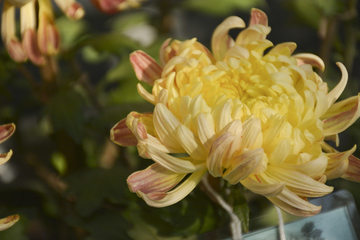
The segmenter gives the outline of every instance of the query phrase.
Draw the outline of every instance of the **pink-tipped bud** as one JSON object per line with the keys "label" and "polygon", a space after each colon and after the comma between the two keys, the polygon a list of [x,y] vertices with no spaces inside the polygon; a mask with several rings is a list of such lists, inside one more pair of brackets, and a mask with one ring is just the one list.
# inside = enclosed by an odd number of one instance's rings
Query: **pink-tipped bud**
{"label": "pink-tipped bud", "polygon": [[22,41],[23,48],[31,62],[32,62],[37,65],[42,65],[45,63],[45,59],[40,50],[38,46],[37,37],[35,31],[32,29],[28,29],[24,32]]}
{"label": "pink-tipped bud", "polygon": [[78,3],[74,2],[66,9],[66,14],[69,18],[74,20],[81,19],[85,14],[85,12],[82,6]]}
{"label": "pink-tipped bud", "polygon": [[161,78],[162,69],[156,61],[150,56],[144,52],[142,51],[134,51],[130,56],[130,60],[136,75],[139,80],[147,83],[151,85],[153,85],[155,80]]}
{"label": "pink-tipped bud", "polygon": [[119,10],[118,6],[126,0],[92,0],[92,3],[101,11],[108,14],[112,14],[118,12]]}
{"label": "pink-tipped bud", "polygon": [[53,22],[49,20],[47,16],[45,14],[40,17],[40,22],[38,30],[38,42],[40,51],[44,54],[49,55],[54,55],[58,53],[59,49],[60,37],[57,29]]}
{"label": "pink-tipped bud", "polygon": [[11,39],[6,42],[6,47],[9,54],[12,59],[17,62],[22,62],[26,60],[27,58],[26,54],[24,51],[22,44],[18,39],[14,38]]}

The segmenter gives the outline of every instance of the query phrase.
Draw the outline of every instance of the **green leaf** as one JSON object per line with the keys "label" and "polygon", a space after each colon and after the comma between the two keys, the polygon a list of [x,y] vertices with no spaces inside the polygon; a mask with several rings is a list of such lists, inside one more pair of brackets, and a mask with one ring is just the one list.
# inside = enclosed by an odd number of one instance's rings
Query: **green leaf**
{"label": "green leaf", "polygon": [[75,141],[80,142],[83,136],[83,128],[84,120],[83,111],[85,107],[85,99],[77,92],[70,88],[61,90],[49,101],[45,108],[45,113],[49,118],[51,122],[54,131],[58,131],[63,130],[69,134]]}
{"label": "green leaf", "polygon": [[90,217],[84,218],[74,215],[66,215],[65,221],[69,224],[75,227],[79,227],[84,229],[90,233],[90,239],[95,240],[113,240],[117,239],[126,240],[130,239],[127,233],[128,230],[131,226],[122,216],[119,212],[109,209],[103,209],[97,212]]}
{"label": "green leaf", "polygon": [[113,203],[126,205],[128,199],[126,196],[129,192],[126,184],[126,180],[128,173],[121,167],[115,167],[109,170],[105,169],[90,169],[69,177],[66,182],[67,182],[69,186],[65,194],[67,196],[76,197],[75,208],[81,217],[88,217],[101,207],[105,200],[111,201]]}

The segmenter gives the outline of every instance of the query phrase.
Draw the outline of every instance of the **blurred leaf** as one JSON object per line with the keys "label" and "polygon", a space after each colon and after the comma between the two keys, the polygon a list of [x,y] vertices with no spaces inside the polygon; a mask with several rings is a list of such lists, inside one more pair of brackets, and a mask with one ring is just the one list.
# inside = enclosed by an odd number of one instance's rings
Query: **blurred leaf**
{"label": "blurred leaf", "polygon": [[180,202],[165,208],[152,208],[144,204],[144,205],[141,209],[141,217],[149,224],[153,226],[157,229],[160,236],[181,236],[185,237],[199,234],[213,230],[221,224],[222,224],[222,219],[217,211],[215,206],[205,194],[198,190],[195,191]]}
{"label": "blurred leaf", "polygon": [[245,1],[237,0],[222,0],[220,4],[218,0],[206,0],[208,1],[200,0],[187,0],[184,2],[184,6],[191,9],[202,11],[206,13],[217,15],[228,15],[232,13],[237,10],[249,11],[251,8],[265,6],[266,2],[263,0],[249,0]]}
{"label": "blurred leaf", "polygon": [[86,33],[87,28],[87,24],[84,20],[80,20],[74,21],[65,16],[56,19],[56,25],[59,31],[59,33],[61,37],[61,45],[63,48],[67,48],[73,45],[77,42],[79,41],[80,37]]}
{"label": "blurred leaf", "polygon": [[121,214],[116,211],[105,209],[101,209],[103,210],[97,212],[91,216],[86,218],[82,218],[74,215],[68,215],[65,219],[67,223],[71,225],[76,227],[80,227],[86,230],[91,234],[90,239],[95,240],[113,240],[117,239],[126,240],[130,239],[127,234],[127,230],[132,226],[121,216]]}
{"label": "blurred leaf", "polygon": [[135,12],[137,13],[125,14],[121,14],[115,17],[111,23],[111,27],[112,29],[117,31],[121,31],[129,27],[140,24],[149,22],[149,15],[144,12]]}
{"label": "blurred leaf", "polygon": [[81,51],[83,59],[89,63],[98,63],[103,61],[109,58],[112,55],[108,53],[110,52],[100,52],[96,50],[91,46],[85,46]]}
{"label": "blurred leaf", "polygon": [[71,89],[63,89],[58,92],[48,103],[45,108],[45,112],[49,117],[54,131],[65,130],[75,141],[79,142],[82,138],[84,129],[83,128],[84,120],[83,111],[85,107],[85,100],[80,94],[75,91]]}
{"label": "blurred leaf", "polygon": [[66,160],[64,155],[59,152],[54,152],[51,157],[51,160],[52,164],[59,173],[61,175],[65,174],[67,167],[67,165]]}
{"label": "blurred leaf", "polygon": [[117,204],[127,204],[127,200],[126,195],[129,191],[126,185],[126,179],[128,175],[121,166],[110,169],[93,169],[87,170],[72,176],[67,179],[69,186],[65,195],[70,196],[76,196],[75,209],[79,212],[80,216],[87,217],[94,213],[102,204],[105,199]]}

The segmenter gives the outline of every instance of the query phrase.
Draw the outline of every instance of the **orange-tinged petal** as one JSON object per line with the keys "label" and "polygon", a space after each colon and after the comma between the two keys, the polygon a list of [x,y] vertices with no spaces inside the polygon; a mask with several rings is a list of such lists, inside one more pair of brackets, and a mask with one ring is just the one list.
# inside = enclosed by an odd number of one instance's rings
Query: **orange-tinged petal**
{"label": "orange-tinged petal", "polygon": [[346,171],[341,177],[347,180],[358,182],[360,182],[360,159],[359,159],[352,155],[351,154],[348,158],[348,167]]}
{"label": "orange-tinged petal", "polygon": [[132,192],[136,192],[140,191],[145,194],[156,193],[164,193],[169,190],[176,186],[187,174],[181,173],[179,174],[165,168],[159,164],[155,163],[144,170],[135,172],[128,177],[127,181],[129,188]]}
{"label": "orange-tinged petal", "polygon": [[7,162],[11,157],[13,153],[11,149],[9,152],[0,154],[0,165],[1,165]]}
{"label": "orange-tinged petal", "polygon": [[228,33],[230,29],[237,28],[242,28],[246,27],[244,21],[240,18],[235,16],[231,16],[224,20],[215,30],[213,34],[211,42],[212,46],[212,50],[216,60],[221,60],[223,59],[225,55],[227,50],[234,44],[234,40],[230,37]]}
{"label": "orange-tinged petal", "polygon": [[341,177],[345,174],[349,164],[348,158],[354,153],[356,149],[356,144],[353,148],[347,151],[330,153],[325,154],[328,159],[328,163],[327,168],[325,174],[329,180]]}
{"label": "orange-tinged petal", "polygon": [[240,155],[236,156],[232,159],[230,167],[224,172],[223,178],[229,182],[231,184],[236,184],[240,181],[243,180],[251,174],[257,167],[261,161],[263,156],[264,152],[262,148],[257,148],[257,149],[245,151]]}
{"label": "orange-tinged petal", "polygon": [[325,65],[322,59],[319,57],[313,54],[307,53],[299,53],[301,54],[296,54],[292,56],[297,60],[299,66],[305,64],[310,64],[310,65],[318,68],[322,71],[326,70],[325,69]]}
{"label": "orange-tinged petal", "polygon": [[182,183],[178,186],[172,190],[166,193],[161,195],[161,197],[157,198],[155,198],[149,194],[145,194],[140,191],[137,192],[138,195],[143,198],[148,205],[154,207],[165,207],[174,204],[178,202],[188,195],[197,185],[205,174],[206,173],[206,169],[195,172],[195,173],[192,174]]}
{"label": "orange-tinged petal", "polygon": [[287,188],[297,195],[307,197],[318,197],[323,196],[332,192],[334,187],[330,187],[313,179],[307,175],[296,170],[292,170],[279,167],[273,167],[269,164],[266,174],[271,178],[276,180],[280,182],[286,182]]}
{"label": "orange-tinged petal", "polygon": [[14,124],[7,124],[3,125],[0,125],[0,143],[4,142],[6,140],[14,133],[16,128]]}
{"label": "orange-tinged petal", "polygon": [[110,133],[110,137],[113,142],[121,146],[136,146],[138,142],[137,138],[135,136],[126,124],[126,120],[128,120],[125,118],[120,121],[111,129]]}
{"label": "orange-tinged petal", "polygon": [[251,26],[257,24],[263,25],[266,26],[268,25],[268,20],[267,16],[264,12],[259,9],[253,8],[251,11],[251,16],[249,25]]}
{"label": "orange-tinged petal", "polygon": [[146,145],[146,150],[148,154],[151,158],[152,159],[163,167],[167,169],[176,173],[191,173],[197,171],[202,168],[206,168],[205,163],[195,165],[189,161],[178,158],[165,153],[150,145]]}
{"label": "orange-tinged petal", "polygon": [[279,195],[284,189],[286,185],[285,186],[285,182],[273,183],[272,184],[259,182],[250,177],[248,177],[241,181],[241,184],[247,188],[251,191],[258,194],[268,197],[273,197]]}
{"label": "orange-tinged petal", "polygon": [[153,86],[155,80],[161,78],[162,69],[159,65],[154,59],[144,52],[142,51],[136,51],[131,54],[130,55],[130,61],[132,65],[136,75],[139,80],[147,83],[152,86]]}
{"label": "orange-tinged petal", "polygon": [[346,99],[340,102],[336,103],[330,107],[323,117],[323,121],[324,123],[323,127],[324,131],[324,135],[327,136],[333,135],[341,132],[345,130],[355,122],[359,118],[360,114],[360,95]]}
{"label": "orange-tinged petal", "polygon": [[348,80],[348,73],[345,67],[342,63],[338,62],[336,63],[340,69],[342,73],[342,77],[340,81],[336,87],[327,94],[328,104],[329,104],[328,107],[332,107],[331,106],[339,97],[345,88]]}
{"label": "orange-tinged petal", "polygon": [[14,225],[20,218],[19,215],[13,215],[6,217],[7,218],[0,219],[0,231],[6,230],[7,229]]}
{"label": "orange-tinged petal", "polygon": [[268,199],[281,209],[291,214],[303,217],[307,217],[315,215],[319,213],[321,209],[321,206],[317,206],[312,204],[308,202],[306,198],[301,198],[295,194],[291,191],[285,188],[280,194],[275,197],[268,197]]}
{"label": "orange-tinged petal", "polygon": [[[171,42],[171,38],[169,38],[165,40],[162,44],[159,51],[159,57],[161,65],[162,66],[163,66],[167,63],[167,59],[170,59],[172,54],[173,55],[175,56],[175,50],[172,50],[171,53],[167,53],[167,54],[165,53],[165,49],[168,47],[170,42]],[[165,54],[168,55],[169,56],[165,56]]]}
{"label": "orange-tinged petal", "polygon": [[206,161],[207,163],[207,167],[210,174],[214,177],[218,177],[222,176],[223,170],[223,162],[226,158],[228,155],[228,151],[231,146],[231,144],[234,140],[235,136],[234,134],[227,132],[229,133],[225,133],[216,139],[212,145]]}
{"label": "orange-tinged petal", "polygon": [[212,126],[207,119],[204,113],[200,113],[197,117],[197,123],[198,135],[201,142],[207,151],[210,151],[211,146],[216,139],[216,134]]}

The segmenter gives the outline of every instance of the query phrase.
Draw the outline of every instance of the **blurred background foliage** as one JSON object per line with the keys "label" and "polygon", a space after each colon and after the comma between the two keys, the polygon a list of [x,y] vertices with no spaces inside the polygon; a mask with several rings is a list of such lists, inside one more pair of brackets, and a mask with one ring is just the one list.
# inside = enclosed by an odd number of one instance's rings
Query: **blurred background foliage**
{"label": "blurred background foliage", "polygon": [[[139,158],[135,148],[122,148],[113,144],[109,139],[109,131],[114,124],[125,117],[131,111],[148,112],[154,108],[138,95],[136,89],[137,80],[128,59],[130,52],[141,49],[157,59],[160,45],[167,37],[183,40],[195,37],[210,48],[211,33],[221,21],[231,15],[236,15],[248,21],[251,8],[258,7],[267,13],[272,31],[268,37],[275,44],[288,41],[297,42],[299,52],[310,52],[318,55],[326,62],[326,71],[320,74],[332,89],[341,77],[335,62],[342,61],[349,71],[349,82],[341,98],[356,95],[359,91],[360,74],[359,41],[360,37],[359,6],[356,0],[276,0],[272,1],[258,0],[149,0],[143,3],[141,8],[108,15],[98,12],[86,0],[82,0],[87,15],[82,20],[72,21],[56,12],[56,23],[61,36],[61,52],[53,58],[49,68],[39,68],[30,63],[14,63],[1,45],[0,52],[0,124],[15,122],[17,129],[14,136],[0,146],[1,153],[13,148],[14,155],[7,164],[0,166],[0,217],[18,213],[21,220],[11,228],[0,233],[0,239],[35,240],[51,239],[58,240],[84,239],[88,240],[129,239],[156,240],[196,239],[204,233],[219,230],[213,239],[229,236],[228,224],[230,219],[223,210],[210,200],[200,187],[182,201],[170,207],[159,209],[149,207],[126,187],[126,179],[128,175],[149,165],[152,161]],[[235,208],[236,213],[242,219],[245,232],[250,221],[250,230],[276,224],[270,216],[271,206],[265,198],[250,193],[239,187],[222,186],[223,182],[212,182],[213,186],[223,189],[222,194]],[[350,149],[353,145],[360,142],[360,120],[340,136],[340,150]],[[360,196],[359,185],[341,180],[334,180],[328,183],[338,189],[348,189],[354,196],[359,210]],[[229,195],[228,188],[234,188]],[[359,149],[355,155],[360,156]]]}

